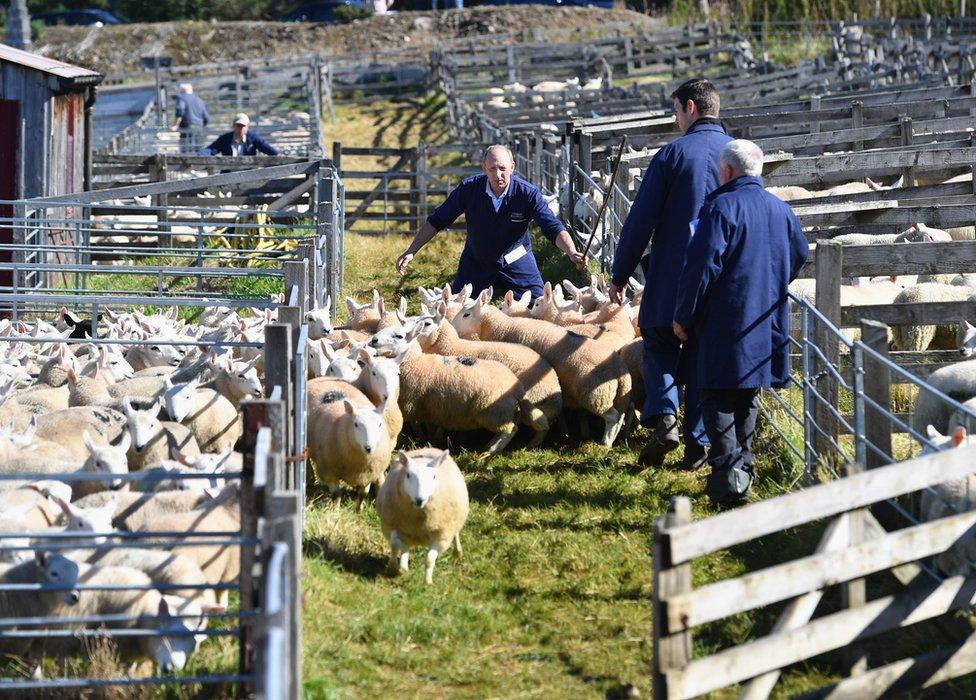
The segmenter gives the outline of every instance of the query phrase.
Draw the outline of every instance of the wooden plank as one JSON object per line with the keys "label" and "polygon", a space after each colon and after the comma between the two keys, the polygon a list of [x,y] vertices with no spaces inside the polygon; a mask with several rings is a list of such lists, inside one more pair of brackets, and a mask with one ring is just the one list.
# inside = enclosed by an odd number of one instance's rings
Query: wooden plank
{"label": "wooden plank", "polygon": [[898,208],[899,204],[898,200],[876,200],[861,202],[830,202],[821,204],[797,205],[791,207],[798,217],[812,217],[816,215],[839,213],[850,213],[860,211],[873,211]]}
{"label": "wooden plank", "polygon": [[843,480],[829,482],[718,514],[687,525],[670,528],[664,533],[673,562],[682,563],[715,551],[815,520],[829,517],[970,474],[976,454],[976,447],[963,447],[870,470]]}
{"label": "wooden plank", "polygon": [[[837,441],[839,425],[830,408],[839,406],[839,386],[825,365],[839,366],[839,347],[826,324],[814,323],[814,341],[817,347],[823,349],[823,358],[814,357],[815,373],[820,376],[816,381],[816,389],[821,398],[814,406],[814,418],[822,430],[814,435],[815,451],[821,461],[830,459],[834,454],[833,444]],[[841,310],[840,291],[844,252],[840,242],[820,239],[817,244],[818,259],[820,263],[816,268],[816,309],[833,325],[840,324]]]}
{"label": "wooden plank", "polygon": [[[816,554],[708,585],[683,594],[661,594],[669,632],[681,631],[804,594],[810,591],[849,581],[911,561],[946,551],[976,523],[976,511],[970,511],[906,528],[846,549]],[[863,596],[859,596],[858,606],[864,606]]]}
{"label": "wooden plank", "polygon": [[[824,595],[824,590],[814,590],[796,598],[787,605],[774,624],[771,633],[777,633],[798,629],[810,621]],[[834,551],[848,545],[850,538],[849,514],[842,514],[828,524],[817,546],[816,553]],[[768,698],[781,674],[780,670],[776,669],[755,678],[744,684],[739,696],[739,700],[764,700]]]}
{"label": "wooden plank", "polygon": [[947,301],[941,302],[896,303],[884,305],[871,305],[844,307],[841,311],[841,327],[858,326],[865,319],[890,325],[954,325],[964,319],[976,319],[976,301]]}
{"label": "wooden plank", "polygon": [[[883,455],[892,455],[891,434],[891,423],[885,414],[866,403],[864,438],[868,444],[865,456],[865,468],[872,469],[888,464],[891,460]],[[869,354],[864,353],[864,388],[865,396],[881,406],[884,411],[891,411],[891,374],[889,368]],[[884,358],[889,360],[888,347],[888,328],[885,324],[870,320],[862,320],[860,324],[861,334],[861,342]],[[872,444],[876,450],[870,448]]]}
{"label": "wooden plank", "polygon": [[964,643],[947,647],[925,654],[893,662],[877,668],[855,678],[849,678],[797,696],[797,700],[819,700],[827,697],[833,700],[864,700],[873,698],[892,697],[933,687],[941,683],[976,671],[976,633],[968,637]]}
{"label": "wooden plank", "polygon": [[[886,275],[953,273],[976,268],[976,241],[928,242],[923,245],[909,245],[901,244],[858,246],[844,246],[842,277]],[[799,277],[814,277],[818,252],[816,247],[810,250],[808,260]]]}
{"label": "wooden plank", "polygon": [[689,564],[672,565],[662,534],[666,529],[691,522],[691,503],[687,497],[676,497],[671,500],[667,515],[655,519],[652,546],[653,604],[652,626],[653,662],[652,670],[654,697],[668,698],[666,672],[670,669],[681,668],[688,664],[692,657],[692,634],[687,631],[668,636],[664,627],[665,618],[661,601],[662,596],[681,593],[691,590],[691,569]]}
{"label": "wooden plank", "polygon": [[756,676],[871,637],[888,630],[905,627],[966,607],[976,601],[976,579],[957,576],[938,582],[920,582],[895,595],[882,597],[854,610],[846,610],[819,618],[801,628],[771,635],[701,659],[694,660],[685,667],[667,672],[668,697],[679,699],[692,698]]}

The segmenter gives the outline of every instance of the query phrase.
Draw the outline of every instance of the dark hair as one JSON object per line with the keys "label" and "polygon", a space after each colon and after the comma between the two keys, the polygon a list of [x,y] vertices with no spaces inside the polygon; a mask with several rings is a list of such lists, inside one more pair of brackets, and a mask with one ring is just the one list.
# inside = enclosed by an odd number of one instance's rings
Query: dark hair
{"label": "dark hair", "polygon": [[720,106],[719,95],[713,84],[706,78],[694,78],[683,83],[670,95],[670,99],[679,101],[683,109],[687,109],[688,100],[693,100],[697,106],[701,116],[718,117]]}

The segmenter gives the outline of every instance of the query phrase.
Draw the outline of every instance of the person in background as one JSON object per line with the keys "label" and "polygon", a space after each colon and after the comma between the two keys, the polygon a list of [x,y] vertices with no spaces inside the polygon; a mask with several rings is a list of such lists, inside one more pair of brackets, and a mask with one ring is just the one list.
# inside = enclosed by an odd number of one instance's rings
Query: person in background
{"label": "person in background", "polygon": [[259,152],[268,155],[278,155],[279,151],[265,140],[258,133],[250,131],[249,127],[250,121],[246,113],[238,113],[234,118],[233,131],[225,133],[220,136],[209,145],[200,151],[200,155],[247,156],[253,156]]}
{"label": "person in background", "polygon": [[204,128],[209,124],[209,116],[206,105],[200,97],[194,94],[192,84],[183,82],[179,87],[179,93],[175,99],[175,120],[171,128],[180,130],[180,152],[185,153],[194,153],[199,147],[200,137]]}
{"label": "person in background", "polygon": [[673,314],[673,332],[679,342],[686,343],[693,334],[698,342],[696,374],[701,395],[703,422],[710,441],[708,460],[711,470],[705,489],[714,505],[725,507],[743,502],[754,477],[752,443],[755,434],[760,387],[787,387],[790,377],[790,323],[788,287],[808,258],[808,242],[791,207],[765,191],[762,177],[763,151],[749,140],[733,140],[723,148],[718,158],[719,188],[706,197],[688,248],[685,264],[678,281],[676,303]]}

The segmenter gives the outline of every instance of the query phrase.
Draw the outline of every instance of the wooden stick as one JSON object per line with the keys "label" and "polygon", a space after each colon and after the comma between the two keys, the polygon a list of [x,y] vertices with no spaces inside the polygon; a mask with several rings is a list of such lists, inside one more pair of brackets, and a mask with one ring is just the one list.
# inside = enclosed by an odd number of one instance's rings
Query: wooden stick
{"label": "wooden stick", "polygon": [[621,161],[627,139],[627,134],[624,134],[621,138],[620,146],[613,165],[611,173],[611,177],[607,192],[602,203],[586,246],[583,252],[584,261],[590,248],[596,232],[599,227],[608,204],[613,195],[617,172]]}

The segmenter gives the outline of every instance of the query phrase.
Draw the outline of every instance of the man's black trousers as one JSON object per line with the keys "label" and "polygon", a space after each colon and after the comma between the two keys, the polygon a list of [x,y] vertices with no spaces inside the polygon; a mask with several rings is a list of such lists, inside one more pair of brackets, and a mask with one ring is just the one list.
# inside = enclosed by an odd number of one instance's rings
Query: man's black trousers
{"label": "man's black trousers", "polygon": [[746,389],[701,389],[702,416],[705,430],[710,442],[708,461],[712,470],[707,482],[706,491],[713,501],[720,502],[743,500],[752,480],[754,457],[752,451],[752,444],[756,428],[759,388]]}

